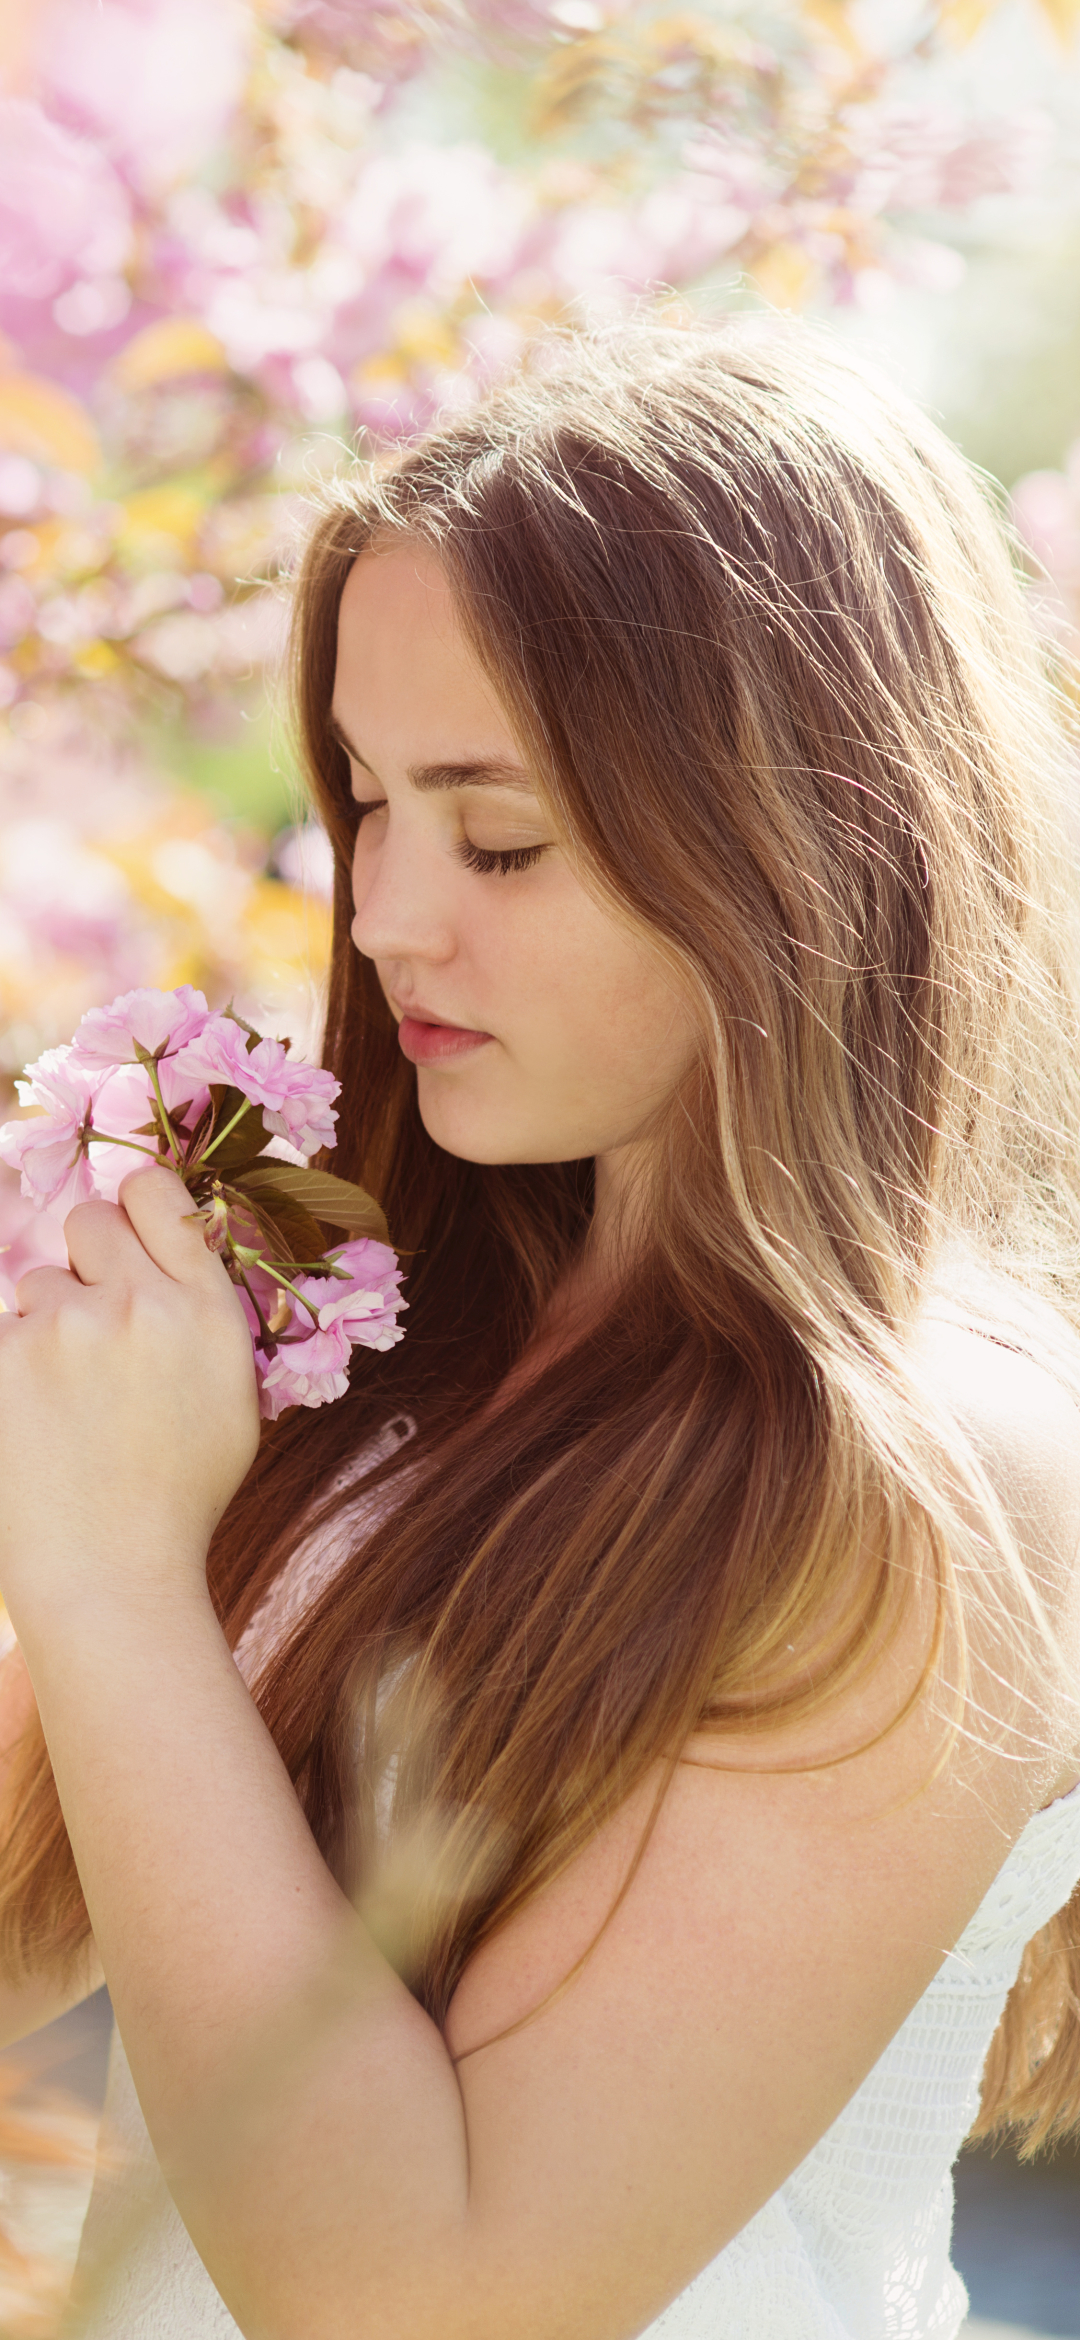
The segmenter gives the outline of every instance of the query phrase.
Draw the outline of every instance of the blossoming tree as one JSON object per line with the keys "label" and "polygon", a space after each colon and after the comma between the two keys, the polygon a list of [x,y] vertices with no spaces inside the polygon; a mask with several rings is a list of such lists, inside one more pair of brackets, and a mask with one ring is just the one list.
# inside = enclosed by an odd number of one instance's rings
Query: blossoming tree
{"label": "blossoming tree", "polygon": [[[82,1012],[130,986],[193,984],[312,1045],[328,927],[318,838],[290,841],[267,872],[266,837],[217,818],[206,797],[174,785],[167,765],[241,730],[264,756],[263,827],[289,817],[263,710],[283,621],[278,591],[313,475],[474,397],[544,321],[614,308],[652,290],[824,305],[874,301],[889,278],[947,285],[961,264],[947,234],[978,197],[1027,183],[1039,129],[1024,113],[986,120],[935,94],[931,65],[993,12],[989,0],[929,0],[885,39],[858,0],[709,0],[691,13],[628,0],[103,0],[7,0],[0,22],[0,1080],[70,1032]],[[0,1183],[0,1237],[19,1243],[19,1214]],[[1080,0],[1040,0],[1064,38]]]}

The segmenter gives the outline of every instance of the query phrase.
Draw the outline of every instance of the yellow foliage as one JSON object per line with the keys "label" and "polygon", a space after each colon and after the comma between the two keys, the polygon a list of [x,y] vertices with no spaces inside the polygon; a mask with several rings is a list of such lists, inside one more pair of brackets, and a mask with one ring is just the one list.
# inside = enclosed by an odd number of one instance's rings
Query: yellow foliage
{"label": "yellow foliage", "polygon": [[220,340],[198,319],[180,316],[161,318],[138,332],[113,361],[111,376],[122,390],[136,392],[166,380],[190,374],[228,371],[228,362]]}
{"label": "yellow foliage", "polygon": [[364,390],[382,391],[400,384],[404,377],[403,365],[397,358],[386,354],[380,354],[367,359],[354,368],[350,377],[353,386],[361,395]]}
{"label": "yellow foliage", "polygon": [[108,541],[101,534],[77,521],[58,519],[40,522],[27,533],[36,538],[38,550],[34,559],[23,564],[28,572],[40,572],[51,579],[70,578],[91,574],[101,567]]}
{"label": "yellow foliage", "polygon": [[[941,29],[962,45],[972,39],[1000,4],[1000,0],[938,0],[938,21]],[[1036,0],[1039,10],[1063,45],[1070,44],[1080,24],[1080,0]],[[815,0],[807,0],[807,5],[812,8]]]}
{"label": "yellow foliage", "polygon": [[308,974],[321,979],[329,963],[331,931],[330,905],[271,879],[255,879],[243,913],[242,926],[250,955],[276,972],[289,975]]}
{"label": "yellow foliage", "polygon": [[614,76],[626,71],[629,63],[627,39],[606,32],[601,35],[586,35],[554,50],[546,62],[534,91],[532,128],[538,137],[553,136],[588,116],[608,97]]}
{"label": "yellow foliage", "polygon": [[768,303],[777,309],[792,309],[800,307],[812,292],[817,276],[815,264],[801,247],[788,240],[772,245],[753,262],[751,273],[760,291]]}
{"label": "yellow foliage", "polygon": [[973,38],[996,4],[996,0],[939,0],[939,22],[942,29],[961,45]]}
{"label": "yellow foliage", "polygon": [[0,446],[41,463],[80,473],[92,473],[101,461],[98,437],[81,404],[70,392],[48,379],[26,372],[15,370],[0,374]]}
{"label": "yellow foliage", "polygon": [[139,491],[126,500],[120,534],[120,551],[128,559],[156,561],[171,554],[176,563],[183,563],[191,554],[207,508],[207,490],[188,481],[170,481]]}
{"label": "yellow foliage", "polygon": [[[821,29],[853,58],[858,59],[864,55],[864,48],[849,20],[849,0],[803,0],[802,15]],[[980,0],[973,0],[977,6]]]}
{"label": "yellow foliage", "polygon": [[1080,23],[1080,0],[1038,0],[1042,12],[1063,44],[1070,43]]}
{"label": "yellow foliage", "polygon": [[422,302],[409,302],[399,310],[394,320],[393,335],[395,349],[407,366],[421,363],[449,366],[457,361],[459,354],[457,341],[448,322],[434,309]]}
{"label": "yellow foliage", "polygon": [[114,673],[121,664],[117,651],[112,644],[97,638],[78,647],[73,655],[73,665],[79,674],[91,680],[101,679]]}

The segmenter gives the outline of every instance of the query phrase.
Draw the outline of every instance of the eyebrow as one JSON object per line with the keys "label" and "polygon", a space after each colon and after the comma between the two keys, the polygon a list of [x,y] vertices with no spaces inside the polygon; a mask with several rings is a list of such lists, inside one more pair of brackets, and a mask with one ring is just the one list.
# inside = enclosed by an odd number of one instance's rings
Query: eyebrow
{"label": "eyebrow", "polygon": [[[494,758],[478,758],[459,761],[428,763],[410,766],[407,775],[411,785],[421,792],[432,792],[470,786],[495,786],[535,793],[534,784],[522,765]],[[329,728],[333,737],[351,759],[374,778],[378,777],[350,740],[336,716],[330,713]]]}

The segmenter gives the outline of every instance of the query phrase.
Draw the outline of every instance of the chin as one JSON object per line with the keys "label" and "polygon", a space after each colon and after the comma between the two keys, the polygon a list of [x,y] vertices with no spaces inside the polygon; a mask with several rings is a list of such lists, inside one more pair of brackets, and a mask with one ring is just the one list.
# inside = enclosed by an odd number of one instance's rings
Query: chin
{"label": "chin", "polygon": [[420,1083],[418,1098],[421,1120],[433,1143],[451,1156],[480,1165],[506,1165],[569,1159],[571,1150],[560,1151],[547,1140],[506,1118],[447,1110],[450,1100],[425,1097]]}

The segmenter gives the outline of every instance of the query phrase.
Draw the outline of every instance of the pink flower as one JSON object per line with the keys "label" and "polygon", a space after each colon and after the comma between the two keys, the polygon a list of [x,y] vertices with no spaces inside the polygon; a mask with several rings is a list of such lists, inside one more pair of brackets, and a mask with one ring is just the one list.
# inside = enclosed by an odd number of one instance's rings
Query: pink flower
{"label": "pink flower", "polygon": [[57,1224],[36,1244],[26,1236],[31,1215],[50,1209],[59,1220],[76,1204],[95,1195],[116,1202],[124,1177],[162,1155],[161,1107],[182,1155],[176,1165],[200,1198],[208,1243],[225,1259],[251,1330],[262,1414],[271,1421],[289,1406],[317,1407],[346,1394],[353,1347],[389,1350],[402,1336],[396,1320],[403,1305],[396,1254],[386,1245],[364,1237],[340,1244],[327,1254],[327,1275],[296,1271],[288,1292],[263,1260],[261,1228],[239,1201],[231,1205],[202,1171],[193,1140],[216,1087],[238,1090],[263,1112],[264,1121],[310,1151],[333,1136],[338,1083],[327,1071],[289,1060],[285,1046],[275,1039],[256,1039],[234,1017],[209,1013],[203,995],[186,986],[174,993],[138,988],[84,1017],[73,1045],[45,1052],[18,1085],[24,1103],[40,1108],[34,1118],[0,1128],[0,1161],[21,1174],[19,1201],[0,1170],[0,1207],[6,1202],[19,1254],[8,1273],[0,1263],[0,1293],[13,1293],[17,1272],[64,1251]]}
{"label": "pink flower", "polygon": [[[252,1333],[260,1397],[260,1410],[264,1418],[274,1420],[290,1405],[317,1407],[346,1393],[351,1345],[343,1329],[336,1327],[325,1333],[317,1329],[304,1310],[293,1303],[293,1313],[287,1329],[292,1338],[282,1343],[271,1357],[260,1344],[261,1330],[254,1300],[267,1321],[272,1320],[279,1305],[278,1288],[273,1278],[258,1268],[246,1270],[249,1289],[239,1286],[239,1296]],[[307,1327],[307,1337],[296,1338]]]}
{"label": "pink flower", "polygon": [[[268,1130],[287,1139],[302,1154],[311,1155],[333,1144],[337,1116],[330,1101],[340,1093],[340,1083],[327,1071],[298,1062],[291,1063],[282,1055],[280,1064],[270,1055],[258,1072],[262,1092],[256,1098],[263,1106],[263,1120]],[[253,1053],[257,1059],[263,1050],[275,1051],[280,1045],[273,1041],[262,1041]]]}
{"label": "pink flower", "polygon": [[82,279],[111,278],[128,262],[132,239],[130,202],[110,162],[90,140],[78,137],[48,119],[37,104],[21,96],[0,98],[0,294],[35,300],[48,299],[75,276]]}
{"label": "pink flower", "polygon": [[395,1317],[407,1304],[396,1289],[403,1277],[392,1249],[372,1239],[364,1238],[348,1243],[332,1253],[335,1266],[347,1268],[351,1279],[347,1286],[337,1279],[298,1277],[295,1286],[319,1311],[320,1333],[340,1327],[350,1343],[385,1351],[404,1337]]}
{"label": "pink flower", "polygon": [[45,1108],[26,1123],[10,1121],[0,1128],[0,1158],[21,1172],[21,1193],[40,1210],[50,1206],[60,1217],[96,1192],[82,1136],[93,1107],[96,1082],[70,1061],[70,1049],[58,1048],[45,1052],[28,1071],[28,1078],[16,1083],[22,1103]]}
{"label": "pink flower", "polygon": [[261,1353],[256,1349],[256,1364],[260,1382],[260,1411],[264,1417],[274,1421],[285,1408],[296,1405],[315,1408],[345,1395],[348,1388],[349,1341],[337,1326],[327,1332],[314,1332],[305,1340],[279,1347],[273,1359],[264,1365]]}
{"label": "pink flower", "polygon": [[[149,1070],[140,1064],[121,1063],[114,1068],[102,1067],[103,1078],[95,1093],[94,1126],[109,1138],[128,1141],[121,1144],[93,1143],[89,1151],[96,1192],[106,1200],[116,1201],[122,1179],[143,1165],[134,1147],[142,1147],[148,1156],[156,1152],[156,1140],[146,1129],[153,1116],[155,1101]],[[191,1133],[209,1102],[208,1086],[197,1087],[191,1076],[178,1074],[173,1058],[160,1058],[156,1070],[163,1101],[175,1134],[180,1138]]]}
{"label": "pink flower", "polygon": [[[396,1289],[402,1279],[393,1250],[371,1239],[357,1239],[328,1255],[349,1271],[349,1282],[306,1275],[293,1278],[294,1289],[318,1311],[317,1327],[301,1304],[294,1301],[286,1337],[271,1358],[258,1344],[260,1328],[252,1298],[241,1287],[240,1296],[253,1335],[262,1415],[273,1421],[290,1405],[314,1407],[333,1401],[346,1393],[351,1350],[358,1345],[386,1351],[404,1337],[394,1319],[405,1304]],[[278,1306],[278,1286],[263,1270],[248,1270],[248,1281],[268,1322]]]}
{"label": "pink flower", "polygon": [[211,1017],[199,1035],[178,1050],[173,1062],[178,1073],[191,1074],[209,1084],[231,1084],[262,1109],[265,1128],[286,1138],[300,1153],[311,1154],[332,1143],[336,1118],[331,1102],[340,1092],[340,1083],[326,1070],[290,1060],[281,1041],[264,1037],[249,1051],[244,1028],[226,1016]]}
{"label": "pink flower", "polygon": [[206,0],[99,0],[88,10],[81,0],[54,0],[44,7],[39,3],[34,13],[39,68],[60,111],[77,117],[86,127],[96,148],[112,155],[139,188],[151,195],[196,176],[225,134],[242,92],[251,44],[251,9]]}
{"label": "pink flower", "polygon": [[137,1044],[152,1055],[167,1046],[172,1053],[202,1031],[210,1018],[205,997],[187,984],[172,992],[143,988],[129,991],[105,1007],[93,1009],[83,1017],[72,1042],[72,1053],[82,1063],[124,1065],[136,1062]]}

